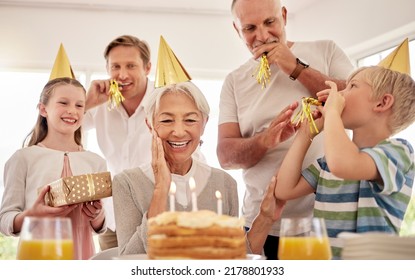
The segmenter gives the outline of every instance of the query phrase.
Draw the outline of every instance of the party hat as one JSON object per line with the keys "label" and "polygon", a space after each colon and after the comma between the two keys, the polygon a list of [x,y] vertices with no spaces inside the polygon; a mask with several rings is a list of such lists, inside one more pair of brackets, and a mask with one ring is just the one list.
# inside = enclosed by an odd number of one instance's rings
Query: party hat
{"label": "party hat", "polygon": [[67,55],[63,46],[63,44],[60,44],[59,50],[55,60],[49,80],[51,80],[57,78],[66,77],[75,78],[75,77]]}
{"label": "party hat", "polygon": [[380,61],[378,65],[393,70],[410,75],[410,66],[409,53],[408,38],[406,38],[396,49],[381,61]]}
{"label": "party hat", "polygon": [[191,80],[190,76],[184,68],[162,36],[160,36],[160,42],[158,54],[158,59],[156,72],[155,83],[155,88],[162,87],[167,85],[174,84],[181,82],[185,82]]}

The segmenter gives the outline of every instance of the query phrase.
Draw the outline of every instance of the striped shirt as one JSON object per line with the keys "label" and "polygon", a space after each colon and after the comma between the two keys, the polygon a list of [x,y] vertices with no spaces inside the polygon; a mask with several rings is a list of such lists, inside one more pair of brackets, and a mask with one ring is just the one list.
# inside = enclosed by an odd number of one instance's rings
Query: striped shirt
{"label": "striped shirt", "polygon": [[317,160],[302,172],[303,176],[315,190],[316,194],[314,209],[314,217],[324,217],[334,259],[340,257],[342,245],[340,239],[336,238],[339,233],[344,231],[360,233],[374,231],[398,233],[411,196],[415,170],[414,163],[414,152],[410,143],[402,139],[389,139],[383,141],[374,147],[361,149],[373,158],[382,179],[382,184],[372,181],[360,181],[344,180],[331,174],[324,157]]}

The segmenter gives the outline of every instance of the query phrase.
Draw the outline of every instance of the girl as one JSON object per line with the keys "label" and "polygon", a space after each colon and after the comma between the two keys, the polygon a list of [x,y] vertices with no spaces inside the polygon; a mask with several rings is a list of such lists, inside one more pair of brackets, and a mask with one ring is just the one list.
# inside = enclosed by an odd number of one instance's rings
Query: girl
{"label": "girl", "polygon": [[[76,259],[89,259],[95,252],[92,236],[92,231],[99,233],[105,230],[104,215],[100,201],[59,207],[51,207],[45,204],[44,198],[50,187],[46,185],[62,177],[106,171],[106,161],[97,154],[83,150],[81,142],[81,126],[85,111],[86,92],[84,88],[77,80],[69,78],[55,78],[46,84],[41,94],[38,106],[39,114],[36,124],[24,143],[23,148],[15,152],[5,165],[4,180],[5,188],[0,213],[0,231],[6,235],[19,236],[24,217],[29,216],[50,217],[57,216],[70,218],[72,222]],[[40,186],[45,186],[38,195],[37,191]]]}

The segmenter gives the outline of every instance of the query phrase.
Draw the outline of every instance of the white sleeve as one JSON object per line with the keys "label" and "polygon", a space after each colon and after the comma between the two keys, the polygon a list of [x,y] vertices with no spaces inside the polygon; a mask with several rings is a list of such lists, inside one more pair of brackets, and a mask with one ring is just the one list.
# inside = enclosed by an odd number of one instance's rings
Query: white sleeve
{"label": "white sleeve", "polygon": [[231,73],[226,78],[222,87],[220,99],[219,110],[220,108],[219,117],[219,125],[224,123],[228,123],[230,122],[234,123],[238,123],[238,117],[237,106],[234,95],[234,91],[233,78]]}

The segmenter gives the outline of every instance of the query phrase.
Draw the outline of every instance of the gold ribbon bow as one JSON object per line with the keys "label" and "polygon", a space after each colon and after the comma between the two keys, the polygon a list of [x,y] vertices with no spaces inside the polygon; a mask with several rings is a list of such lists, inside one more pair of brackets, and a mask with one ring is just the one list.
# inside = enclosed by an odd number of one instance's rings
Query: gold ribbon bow
{"label": "gold ribbon bow", "polygon": [[108,110],[110,110],[110,111],[120,105],[125,99],[120,91],[118,87],[118,83],[115,80],[111,79],[110,82],[109,96],[108,105]]}
{"label": "gold ribbon bow", "polygon": [[253,78],[254,76],[258,83],[262,85],[261,88],[262,89],[266,88],[267,83],[269,83],[270,79],[271,72],[269,64],[267,58],[266,54],[263,54],[261,57],[260,63],[252,75]]}
{"label": "gold ribbon bow", "polygon": [[302,105],[302,106],[301,110],[297,112],[297,113],[292,120],[292,123],[296,125],[296,126],[301,123],[306,119],[308,120],[310,127],[310,129],[311,133],[315,133],[315,134],[319,133],[318,129],[315,123],[312,115],[311,106],[319,106],[323,104],[324,103],[322,103],[316,99],[311,97],[303,97],[301,101]]}

